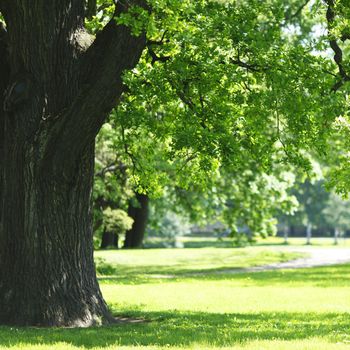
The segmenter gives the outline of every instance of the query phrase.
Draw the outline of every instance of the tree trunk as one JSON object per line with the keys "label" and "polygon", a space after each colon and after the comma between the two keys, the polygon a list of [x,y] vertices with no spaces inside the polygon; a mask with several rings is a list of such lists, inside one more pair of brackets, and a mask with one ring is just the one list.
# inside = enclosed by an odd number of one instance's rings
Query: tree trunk
{"label": "tree trunk", "polygon": [[306,244],[309,245],[311,244],[312,230],[312,224],[308,222],[306,232],[306,237],[307,239]]}
{"label": "tree trunk", "polygon": [[0,249],[0,322],[8,324],[61,326],[87,326],[109,318],[107,308],[100,291],[97,281],[93,261],[91,213],[90,209],[94,159],[93,146],[87,150],[78,163],[74,178],[67,182],[51,171],[41,169],[41,161],[36,156],[38,150],[36,145],[24,143],[22,148],[15,144],[13,138],[8,136],[6,142],[4,181],[6,185],[3,198],[5,218],[0,238],[1,242]]}
{"label": "tree trunk", "polygon": [[295,226],[293,225],[290,226],[289,234],[291,237],[295,237]]}
{"label": "tree trunk", "polygon": [[110,247],[118,249],[118,242],[119,238],[118,234],[117,234],[113,232],[103,231],[102,238],[102,240],[100,248],[103,249]]}
{"label": "tree trunk", "polygon": [[[93,253],[91,198],[94,164],[94,139],[110,110],[115,106],[123,91],[122,72],[136,64],[145,46],[145,36],[136,37],[131,35],[129,28],[117,25],[114,17],[97,36],[92,46],[84,46],[81,37],[86,35],[84,28],[84,0],[38,0],[34,1],[12,0],[0,2],[0,10],[6,21],[7,31],[0,26],[0,255],[0,324],[55,326],[87,326],[112,320],[100,291],[95,272]],[[127,11],[132,4],[132,0],[125,6],[116,5],[116,11]]]}
{"label": "tree trunk", "polygon": [[290,227],[286,224],[285,223],[283,231],[284,235],[284,244],[288,244],[289,228]]}
{"label": "tree trunk", "polygon": [[133,225],[131,230],[127,231],[124,244],[124,248],[138,248],[142,247],[144,237],[147,224],[148,217],[148,213],[149,197],[146,195],[137,193],[136,196],[139,205],[134,205],[130,202],[128,210],[128,214],[134,221]]}
{"label": "tree trunk", "polygon": [[336,227],[334,230],[334,245],[338,245],[339,231],[340,230]]}

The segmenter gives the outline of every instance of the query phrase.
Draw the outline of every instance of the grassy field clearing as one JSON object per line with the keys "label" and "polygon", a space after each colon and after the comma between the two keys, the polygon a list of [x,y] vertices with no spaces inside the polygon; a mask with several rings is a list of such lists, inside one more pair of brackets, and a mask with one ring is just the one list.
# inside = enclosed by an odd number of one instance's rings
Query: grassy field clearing
{"label": "grassy field clearing", "polygon": [[[96,253],[102,291],[116,315],[129,316],[136,321],[112,326],[86,329],[31,329],[0,327],[0,349],[37,349],[41,350],[56,349],[119,349],[123,350],[136,349],[261,349],[316,350],[350,349],[350,265],[307,269],[234,274],[225,274],[224,269],[251,266],[286,260],[299,256],[285,248],[267,247],[256,247],[235,249],[223,248],[138,250],[134,251],[106,251]],[[138,318],[146,322],[137,322]]]}
{"label": "grassy field clearing", "polygon": [[153,249],[139,250],[101,251],[95,252],[98,273],[102,277],[106,275],[109,278],[114,278],[122,283],[125,279],[128,284],[134,280],[154,278],[159,275],[166,277],[170,275],[177,277],[195,273],[207,274],[228,269],[233,269],[242,268],[291,260],[305,255],[297,252],[291,252],[290,249],[277,249],[262,247],[232,248],[230,249],[224,248],[218,247],[196,249],[192,248],[186,249]]}

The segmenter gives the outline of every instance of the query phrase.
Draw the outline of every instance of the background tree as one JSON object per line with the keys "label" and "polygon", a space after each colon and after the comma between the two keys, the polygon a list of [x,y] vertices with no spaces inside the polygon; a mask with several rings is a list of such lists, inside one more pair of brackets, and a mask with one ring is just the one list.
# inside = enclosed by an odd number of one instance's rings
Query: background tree
{"label": "background tree", "polygon": [[350,227],[350,205],[349,201],[342,200],[339,196],[333,193],[329,197],[326,208],[324,208],[323,213],[325,219],[329,226],[333,227],[334,237],[334,244],[337,245],[339,237],[347,231]]}
{"label": "background tree", "polygon": [[110,247],[119,248],[119,235],[124,234],[133,227],[133,219],[124,211],[120,209],[116,209],[106,208],[103,213],[103,219],[104,233],[102,237],[101,244],[101,248],[104,249]]}
{"label": "background tree", "polygon": [[326,224],[325,218],[323,214],[324,209],[327,207],[329,197],[329,193],[325,191],[324,185],[324,181],[320,180],[313,182],[307,180],[299,186],[299,191],[296,195],[297,199],[300,204],[301,208],[304,218],[303,222],[306,227],[306,244],[311,244],[312,232],[313,227],[319,227]]}
{"label": "background tree", "polygon": [[[115,131],[110,123],[106,123],[102,128],[97,137],[96,143],[95,164],[95,172],[93,198],[94,230],[94,243],[96,248],[101,246],[103,241],[103,249],[110,245],[116,247],[116,234],[125,234],[126,230],[130,229],[127,218],[128,203],[130,198],[134,195],[127,172],[127,167],[123,160],[120,150],[120,144],[118,138],[119,134]],[[114,210],[118,210],[121,215],[127,220],[122,226],[127,229],[116,232],[107,232],[104,217],[104,212],[108,208]],[[120,215],[117,215],[118,221],[120,221]],[[125,212],[122,215],[121,211]]]}
{"label": "background tree", "polygon": [[135,193],[135,197],[129,201],[128,216],[133,219],[133,224],[131,228],[127,231],[125,237],[124,248],[138,248],[142,247],[143,242],[147,224],[149,212],[149,195],[140,193]]}

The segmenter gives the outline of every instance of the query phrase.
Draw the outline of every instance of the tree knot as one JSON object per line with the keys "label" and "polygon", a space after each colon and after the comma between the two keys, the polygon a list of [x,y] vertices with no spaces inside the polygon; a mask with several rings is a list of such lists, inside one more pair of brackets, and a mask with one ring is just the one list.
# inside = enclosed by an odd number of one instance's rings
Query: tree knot
{"label": "tree knot", "polygon": [[4,99],[4,110],[7,112],[11,112],[18,109],[22,106],[29,100],[30,94],[30,80],[27,76],[22,76],[11,83],[8,87],[5,92]]}

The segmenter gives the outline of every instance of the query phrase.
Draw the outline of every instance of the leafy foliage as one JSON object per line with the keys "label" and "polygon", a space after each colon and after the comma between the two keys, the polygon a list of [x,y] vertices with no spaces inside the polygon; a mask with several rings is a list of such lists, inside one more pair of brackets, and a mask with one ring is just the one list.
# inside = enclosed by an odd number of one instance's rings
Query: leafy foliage
{"label": "leafy foliage", "polygon": [[115,209],[113,210],[110,208],[106,208],[103,213],[104,217],[104,223],[105,227],[108,232],[115,232],[119,234],[125,234],[126,231],[131,229],[133,223],[133,219],[129,217],[125,211],[119,209]]}
{"label": "leafy foliage", "polygon": [[[137,6],[117,17],[117,24],[129,26],[136,36],[145,30],[147,34],[147,47],[137,67],[132,72],[125,72],[124,81],[127,87],[122,100],[110,117],[111,132],[107,136],[125,167],[128,178],[128,188],[147,193],[154,197],[168,196],[175,211],[182,210],[197,220],[202,216],[221,217],[236,234],[239,226],[247,226],[252,233],[259,233],[265,236],[274,232],[275,222],[273,218],[277,209],[291,214],[296,206],[295,198],[286,191],[292,184],[288,163],[310,172],[312,168],[308,155],[309,150],[316,150],[322,158],[337,153],[340,163],[334,171],[333,183],[342,193],[348,190],[348,163],[346,150],[349,137],[341,138],[336,127],[342,120],[341,133],[347,133],[346,123],[348,118],[348,85],[346,80],[340,82],[340,65],[348,69],[348,30],[347,7],[344,1],[326,2],[280,1],[208,1],[151,0],[149,11]],[[96,33],[111,17],[111,3],[100,1],[100,6],[105,5],[88,24],[91,32]],[[338,42],[342,41],[343,59],[341,63],[331,57],[332,40]],[[334,12],[333,21],[327,15],[331,7]]]}

